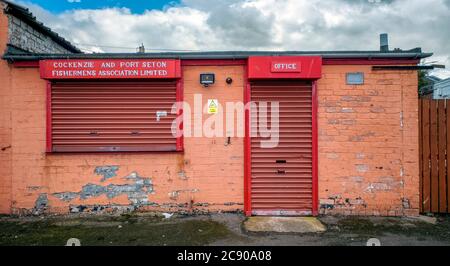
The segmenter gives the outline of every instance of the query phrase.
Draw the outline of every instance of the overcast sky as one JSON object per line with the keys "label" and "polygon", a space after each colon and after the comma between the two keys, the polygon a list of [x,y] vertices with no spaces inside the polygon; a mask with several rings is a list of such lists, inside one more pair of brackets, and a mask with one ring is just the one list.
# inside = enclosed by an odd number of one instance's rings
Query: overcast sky
{"label": "overcast sky", "polygon": [[420,46],[426,52],[434,52],[435,56],[427,61],[447,64],[447,69],[433,73],[443,78],[450,77],[450,0],[183,0],[179,1],[141,0],[120,1],[116,0],[16,0],[20,4],[27,6],[41,21],[84,50],[90,52],[134,52],[139,44],[143,43],[147,51],[162,49],[196,50],[379,50],[379,33],[389,33],[390,48],[409,49]]}

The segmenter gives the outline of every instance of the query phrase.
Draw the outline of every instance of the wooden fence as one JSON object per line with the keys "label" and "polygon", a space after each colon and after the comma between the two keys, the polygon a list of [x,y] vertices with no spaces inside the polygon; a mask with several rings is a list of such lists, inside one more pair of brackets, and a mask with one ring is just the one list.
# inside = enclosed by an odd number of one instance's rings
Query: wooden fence
{"label": "wooden fence", "polygon": [[450,212],[450,199],[449,195],[450,187],[450,178],[448,177],[450,172],[450,164],[448,160],[450,156],[450,100],[419,99],[419,135],[420,177],[420,186],[421,212],[426,213],[446,213]]}

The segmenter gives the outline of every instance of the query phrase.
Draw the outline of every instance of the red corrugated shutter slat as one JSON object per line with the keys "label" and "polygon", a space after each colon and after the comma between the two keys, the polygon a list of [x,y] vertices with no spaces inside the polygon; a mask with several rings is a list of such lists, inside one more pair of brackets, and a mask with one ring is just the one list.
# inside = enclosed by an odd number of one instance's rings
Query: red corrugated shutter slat
{"label": "red corrugated shutter slat", "polygon": [[[256,81],[251,83],[251,101],[259,106],[259,102],[279,102],[279,144],[273,148],[263,148],[260,144],[263,139],[267,142],[268,138],[258,136],[251,138],[251,201],[252,211],[256,213],[272,212],[279,213],[312,213],[312,92],[312,83],[304,81]],[[258,129],[257,119],[251,119],[251,130]],[[268,108],[268,125],[270,129],[270,103]],[[252,118],[257,111],[251,110]]]}
{"label": "red corrugated shutter slat", "polygon": [[[86,82],[64,81],[52,83],[51,94],[51,100],[52,152],[75,152],[138,151],[176,151],[176,138],[172,135],[171,126],[176,114],[171,114],[172,105],[176,102],[176,81],[169,81],[144,81],[140,82],[120,81],[113,82],[105,81]],[[166,112],[168,116],[161,116],[157,120],[157,112]]]}

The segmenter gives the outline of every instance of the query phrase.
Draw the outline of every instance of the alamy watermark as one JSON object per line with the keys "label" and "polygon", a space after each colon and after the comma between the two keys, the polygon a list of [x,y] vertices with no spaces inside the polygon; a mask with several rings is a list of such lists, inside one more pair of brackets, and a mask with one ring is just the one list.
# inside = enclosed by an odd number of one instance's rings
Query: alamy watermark
{"label": "alamy watermark", "polygon": [[[171,129],[173,137],[204,137],[208,138],[219,137],[245,137],[245,113],[249,111],[250,123],[250,137],[261,137],[260,144],[261,148],[273,148],[278,146],[280,133],[279,131],[280,125],[280,119],[279,115],[280,111],[279,102],[275,101],[267,102],[262,101],[256,102],[250,102],[246,104],[242,102],[226,102],[224,105],[219,102],[214,102],[214,113],[210,114],[205,120],[203,118],[211,107],[204,103],[202,94],[194,94],[193,106],[186,102],[176,102],[171,109],[171,114],[176,114],[177,116],[172,123]],[[182,110],[181,114],[178,110]]]}

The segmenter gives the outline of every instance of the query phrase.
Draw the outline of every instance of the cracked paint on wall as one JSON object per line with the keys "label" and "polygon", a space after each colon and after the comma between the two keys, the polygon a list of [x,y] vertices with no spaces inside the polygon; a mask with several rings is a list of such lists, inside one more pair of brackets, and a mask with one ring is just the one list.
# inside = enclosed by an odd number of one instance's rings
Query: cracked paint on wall
{"label": "cracked paint on wall", "polygon": [[136,171],[123,178],[132,182],[131,183],[125,184],[109,184],[105,186],[90,183],[83,186],[79,192],[63,192],[53,193],[52,195],[61,200],[69,202],[77,198],[82,200],[94,197],[98,197],[102,195],[106,195],[110,199],[111,199],[123,194],[127,195],[128,199],[132,205],[145,205],[149,203],[148,199],[148,195],[154,193],[153,184],[151,178],[145,177],[141,177]]}
{"label": "cracked paint on wall", "polygon": [[53,193],[52,195],[57,198],[64,201],[68,201],[68,202],[78,197],[79,195],[79,193],[73,192],[61,192],[59,193]]}
{"label": "cracked paint on wall", "polygon": [[40,193],[38,197],[35,202],[35,206],[33,209],[33,213],[38,215],[43,213],[48,206],[48,198],[47,193]]}
{"label": "cracked paint on wall", "polygon": [[365,190],[365,192],[373,193],[379,191],[389,191],[398,188],[402,188],[404,184],[402,180],[398,181],[395,181],[394,177],[390,176],[382,176],[377,179],[381,181],[380,182],[376,182],[370,183],[369,184]]}
{"label": "cracked paint on wall", "polygon": [[117,173],[115,173],[119,170],[119,166],[97,166],[94,171],[94,173],[98,175],[102,175],[103,177],[101,180],[102,182],[113,177],[117,176]]}
{"label": "cracked paint on wall", "polygon": [[185,192],[196,193],[200,190],[196,189],[186,189],[184,190],[179,190],[173,191],[168,194],[169,198],[173,200],[177,200],[180,194],[181,193]]}

